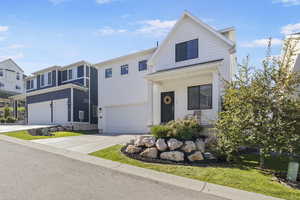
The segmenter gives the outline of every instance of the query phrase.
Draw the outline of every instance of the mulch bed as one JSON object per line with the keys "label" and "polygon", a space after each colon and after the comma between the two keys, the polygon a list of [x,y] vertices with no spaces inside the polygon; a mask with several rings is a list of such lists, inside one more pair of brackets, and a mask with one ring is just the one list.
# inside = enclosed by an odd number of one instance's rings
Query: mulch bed
{"label": "mulch bed", "polygon": [[228,166],[230,164],[227,162],[222,160],[214,159],[206,159],[201,161],[191,162],[187,161],[189,160],[182,161],[184,162],[179,162],[167,160],[164,160],[157,158],[156,159],[143,157],[138,154],[132,154],[128,153],[125,151],[127,146],[123,146],[120,151],[121,151],[122,154],[130,158],[140,161],[148,163],[164,164],[173,165],[193,166],[199,166],[203,167],[212,166],[220,166],[220,165],[224,166]]}

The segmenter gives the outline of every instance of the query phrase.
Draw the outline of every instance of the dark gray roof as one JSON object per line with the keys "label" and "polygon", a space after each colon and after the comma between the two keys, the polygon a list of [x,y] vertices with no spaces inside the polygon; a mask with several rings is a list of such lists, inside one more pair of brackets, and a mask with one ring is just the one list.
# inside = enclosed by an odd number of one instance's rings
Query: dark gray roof
{"label": "dark gray roof", "polygon": [[188,65],[180,66],[178,67],[165,69],[156,71],[156,72],[149,74],[150,75],[157,74],[163,72],[176,70],[186,68],[190,68],[195,66],[198,65],[208,64],[222,61],[225,59],[216,59],[218,60],[213,60],[204,62],[196,63]]}

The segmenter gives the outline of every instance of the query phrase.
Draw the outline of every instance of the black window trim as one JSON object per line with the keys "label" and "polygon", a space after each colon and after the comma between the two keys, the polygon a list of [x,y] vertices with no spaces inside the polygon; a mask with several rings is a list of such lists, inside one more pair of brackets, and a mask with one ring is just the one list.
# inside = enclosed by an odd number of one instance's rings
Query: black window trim
{"label": "black window trim", "polygon": [[[145,60],[140,60],[138,63],[138,70],[141,71],[147,71],[148,67],[148,63],[147,65],[148,60],[144,59]],[[141,69],[140,64],[142,63],[145,62],[146,66],[146,67]]]}
{"label": "black window trim", "polygon": [[[112,68],[106,68],[105,71],[105,79],[112,78],[112,75],[113,71],[112,73]],[[111,74],[110,76],[107,76],[107,70],[110,70],[111,71],[110,75]]]}
{"label": "black window trim", "polygon": [[[193,59],[199,58],[199,38],[194,38],[196,39],[193,39],[181,42],[175,43],[175,60],[176,64],[178,62],[180,62]],[[186,55],[187,57],[186,59],[182,59],[178,60],[177,55],[177,45],[184,44],[189,44],[187,43],[195,40],[197,40],[197,48],[198,46],[197,51],[197,56],[193,58],[188,58],[188,55]],[[186,53],[188,53],[187,51]]]}
{"label": "black window trim", "polygon": [[[213,85],[212,83],[210,84],[206,84],[198,85],[188,86],[187,89],[187,109],[190,110],[211,110],[213,107]],[[198,87],[199,89],[199,96],[200,94],[200,90],[201,86],[211,86],[211,100],[210,98],[211,104],[209,108],[201,108],[200,105],[200,100],[202,99],[199,99],[199,107],[195,108],[190,108],[189,103],[189,88]]]}
{"label": "black window trim", "polygon": [[[129,74],[129,65],[127,64],[123,64],[125,65],[121,65],[120,68],[120,74],[121,76],[125,76]],[[123,68],[127,68],[127,73],[124,73],[123,75],[122,70]]]}

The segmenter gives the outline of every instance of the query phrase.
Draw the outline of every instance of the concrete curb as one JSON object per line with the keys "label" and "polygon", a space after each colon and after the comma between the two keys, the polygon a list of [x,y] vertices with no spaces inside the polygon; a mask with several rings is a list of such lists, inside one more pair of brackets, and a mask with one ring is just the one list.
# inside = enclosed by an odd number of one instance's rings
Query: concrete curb
{"label": "concrete curb", "polygon": [[2,140],[13,143],[18,144],[32,148],[64,156],[69,158],[96,165],[100,167],[107,168],[123,174],[129,175],[138,178],[142,178],[156,182],[162,183],[179,187],[195,191],[217,196],[228,199],[237,200],[243,199],[244,200],[279,200],[279,198],[272,197],[264,195],[223,186],[195,180],[173,175],[142,168],[120,163],[91,156],[81,153],[70,151],[32,142],[11,137],[0,134],[0,140]]}

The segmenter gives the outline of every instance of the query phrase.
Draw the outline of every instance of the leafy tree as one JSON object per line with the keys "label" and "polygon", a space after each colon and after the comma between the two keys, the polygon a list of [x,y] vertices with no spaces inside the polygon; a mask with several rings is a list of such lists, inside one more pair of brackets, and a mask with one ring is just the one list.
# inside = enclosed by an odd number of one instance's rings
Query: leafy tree
{"label": "leafy tree", "polygon": [[239,72],[233,81],[224,83],[226,84],[224,99],[223,104],[225,109],[220,114],[216,127],[218,131],[218,145],[222,151],[226,153],[229,160],[237,158],[238,147],[245,146],[259,147],[260,151],[260,166],[264,167],[264,159],[272,151],[287,152],[294,155],[299,145],[300,139],[299,123],[300,115],[299,99],[294,98],[296,89],[300,84],[300,78],[299,74],[290,70],[293,63],[293,58],[295,58],[295,43],[288,39],[284,45],[284,55],[280,58],[274,58],[270,56],[271,40],[269,44],[267,57],[263,62],[263,66],[261,70],[254,70],[249,67],[248,59],[240,68]]}
{"label": "leafy tree", "polygon": [[9,107],[5,107],[4,110],[4,118],[8,118],[10,115],[10,108]]}

